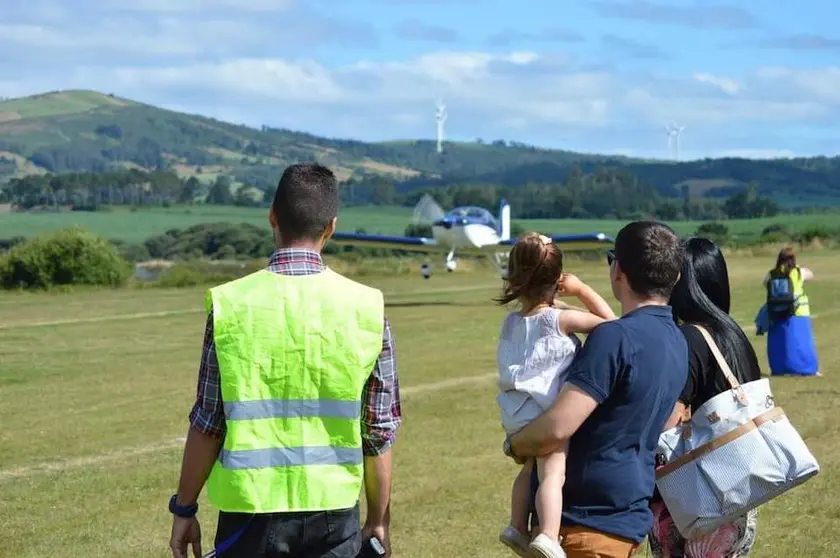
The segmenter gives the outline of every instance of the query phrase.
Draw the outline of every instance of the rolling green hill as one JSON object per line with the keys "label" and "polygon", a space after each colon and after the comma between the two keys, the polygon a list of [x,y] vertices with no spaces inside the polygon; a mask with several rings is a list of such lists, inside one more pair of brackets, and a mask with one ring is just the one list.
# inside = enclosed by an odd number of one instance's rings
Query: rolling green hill
{"label": "rolling green hill", "polygon": [[143,170],[170,169],[183,178],[194,176],[207,183],[224,174],[235,182],[270,189],[285,166],[298,161],[319,161],[333,168],[341,180],[362,183],[384,176],[404,193],[416,188],[467,184],[492,185],[517,188],[526,184],[558,184],[577,167],[585,173],[594,173],[604,166],[630,172],[637,182],[669,197],[727,197],[752,182],[758,184],[758,193],[782,200],[784,205],[833,205],[840,202],[840,156],[776,160],[712,159],[677,163],[545,149],[509,141],[447,143],[444,155],[437,154],[431,141],[395,141],[375,143],[318,137],[307,133],[264,127],[257,129],[195,115],[180,113],[93,91],[61,91],[0,102],[0,184],[16,177],[34,174],[115,170],[133,168]]}
{"label": "rolling green hill", "polygon": [[493,172],[514,165],[548,161],[565,164],[586,161],[609,161],[614,158],[516,146],[451,143],[444,158],[436,155],[432,141],[400,141],[376,143],[324,138],[304,133],[263,127],[259,130],[200,116],[179,113],[92,91],[64,91],[0,102],[0,157],[6,158],[5,172],[7,176],[49,172],[114,170],[120,168],[171,168],[183,176],[198,176],[210,179],[222,173],[229,174],[238,181],[261,185],[263,177],[275,184],[280,169],[293,162],[315,160],[331,166],[343,180],[368,175],[386,175],[398,180],[420,177],[434,178],[449,174],[477,175],[481,172]]}

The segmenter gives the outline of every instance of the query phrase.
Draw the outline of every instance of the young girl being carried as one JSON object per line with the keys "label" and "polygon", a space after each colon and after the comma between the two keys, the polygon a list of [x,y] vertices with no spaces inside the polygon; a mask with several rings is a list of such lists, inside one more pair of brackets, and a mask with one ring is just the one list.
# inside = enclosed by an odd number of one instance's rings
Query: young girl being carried
{"label": "young girl being carried", "polygon": [[[520,311],[510,313],[503,321],[497,352],[500,394],[497,399],[501,412],[502,424],[508,435],[518,431],[552,406],[579,345],[569,336],[574,333],[589,333],[599,324],[615,318],[613,311],[603,298],[573,275],[563,273],[563,253],[549,238],[536,233],[526,233],[519,238],[510,253],[508,274],[502,296],[496,300],[501,306],[516,301],[522,306]],[[562,509],[562,490],[565,479],[566,445],[552,454],[527,461],[513,483],[510,525],[501,533],[500,540],[521,556],[553,558],[565,556],[559,537]],[[540,483],[536,496],[536,508],[541,532],[530,542],[528,525],[531,472],[536,465]],[[554,301],[557,296],[577,297],[590,312],[558,307]]]}

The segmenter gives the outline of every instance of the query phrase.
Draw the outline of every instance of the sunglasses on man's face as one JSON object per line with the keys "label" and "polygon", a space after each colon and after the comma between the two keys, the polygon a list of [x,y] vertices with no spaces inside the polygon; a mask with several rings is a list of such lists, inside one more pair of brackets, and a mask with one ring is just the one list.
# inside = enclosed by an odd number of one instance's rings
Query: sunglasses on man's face
{"label": "sunglasses on man's face", "polygon": [[606,256],[608,264],[610,267],[616,260],[615,249],[606,249]]}

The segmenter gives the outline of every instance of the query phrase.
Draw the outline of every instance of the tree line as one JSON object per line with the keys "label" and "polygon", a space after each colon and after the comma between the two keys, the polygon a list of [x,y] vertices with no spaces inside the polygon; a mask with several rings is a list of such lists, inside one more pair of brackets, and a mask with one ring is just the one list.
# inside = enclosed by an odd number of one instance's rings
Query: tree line
{"label": "tree line", "polygon": [[[691,196],[686,188],[681,197],[663,196],[654,186],[644,183],[627,168],[600,168],[585,174],[580,167],[575,167],[564,178],[549,182],[531,182],[516,186],[489,182],[468,182],[429,187],[408,188],[385,177],[372,175],[362,179],[353,179],[341,185],[341,198],[344,205],[401,205],[411,207],[427,192],[444,208],[474,204],[492,210],[504,199],[511,203],[518,219],[562,218],[595,219],[632,219],[652,217],[668,221],[768,217],[779,214],[782,210],[773,200],[759,194],[758,185],[753,184],[723,200]],[[0,191],[0,199],[23,209],[69,207],[76,210],[97,210],[112,206],[163,206],[203,203],[217,205],[268,206],[275,188],[262,189],[245,183],[235,188],[229,176],[220,175],[211,181],[203,181],[194,176],[182,178],[172,171],[164,170],[146,171],[130,169],[97,173],[92,172],[31,175],[10,180]]]}

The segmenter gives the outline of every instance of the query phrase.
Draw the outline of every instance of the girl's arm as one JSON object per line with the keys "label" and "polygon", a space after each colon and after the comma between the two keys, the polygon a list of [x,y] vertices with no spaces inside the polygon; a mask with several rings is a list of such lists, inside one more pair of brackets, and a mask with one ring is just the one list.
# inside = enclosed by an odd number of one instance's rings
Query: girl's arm
{"label": "girl's arm", "polygon": [[595,327],[608,320],[589,312],[570,309],[559,314],[558,319],[558,325],[560,330],[567,335],[574,333],[589,334]]}
{"label": "girl's arm", "polygon": [[573,275],[567,274],[561,279],[560,288],[560,293],[577,297],[590,312],[586,312],[571,310],[563,312],[558,317],[560,331],[566,334],[575,333],[588,333],[605,321],[615,319],[616,317],[611,307],[600,295]]}
{"label": "girl's arm", "polygon": [[586,284],[582,284],[577,297],[591,313],[605,320],[611,320],[616,319],[614,312],[607,302],[593,289]]}

